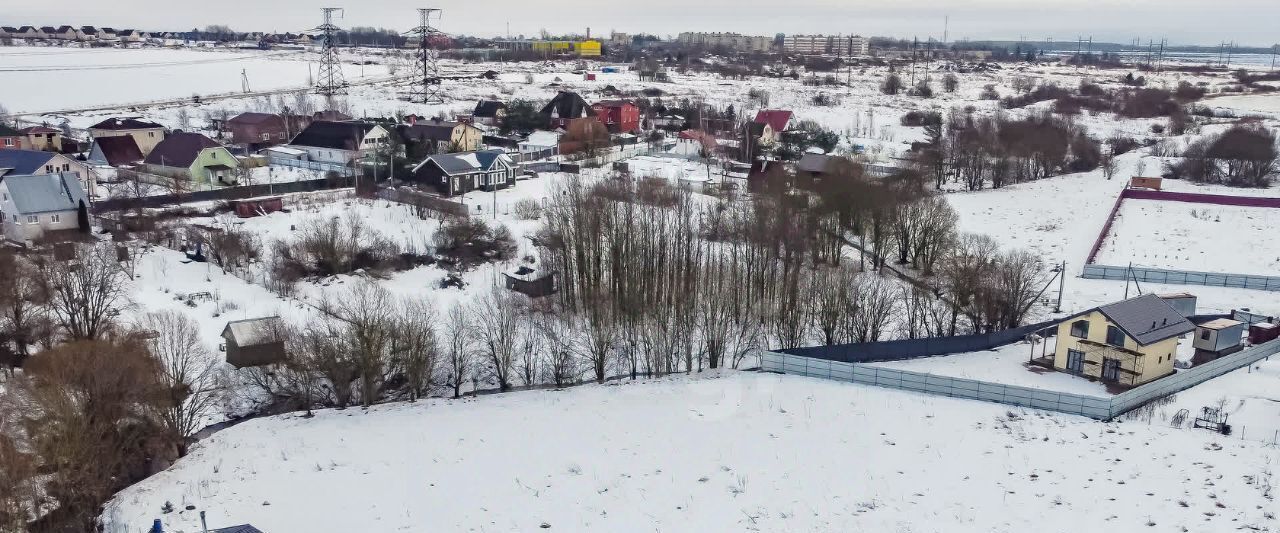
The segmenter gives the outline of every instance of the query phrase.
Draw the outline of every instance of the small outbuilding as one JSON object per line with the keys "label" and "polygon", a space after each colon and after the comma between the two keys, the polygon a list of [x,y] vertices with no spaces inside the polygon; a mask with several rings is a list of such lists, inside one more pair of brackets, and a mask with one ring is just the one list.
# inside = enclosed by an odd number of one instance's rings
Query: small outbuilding
{"label": "small outbuilding", "polygon": [[1199,355],[1201,351],[1218,356],[1228,355],[1242,349],[1242,341],[1246,326],[1243,322],[1225,318],[1220,318],[1201,324],[1197,327],[1193,345]]}
{"label": "small outbuilding", "polygon": [[238,369],[248,367],[264,366],[284,362],[286,358],[281,319],[277,316],[228,322],[222,333],[225,343],[226,361]]}
{"label": "small outbuilding", "polygon": [[1185,317],[1190,317],[1196,315],[1197,303],[1197,297],[1193,294],[1182,292],[1184,293],[1171,293],[1157,295]]}
{"label": "small outbuilding", "polygon": [[552,295],[558,291],[556,272],[546,271],[539,271],[527,266],[521,266],[515,271],[504,273],[506,288],[526,295],[532,298],[537,298]]}
{"label": "small outbuilding", "polygon": [[239,218],[251,218],[277,212],[284,211],[283,199],[279,196],[273,196],[269,197],[261,197],[236,200],[229,202]]}

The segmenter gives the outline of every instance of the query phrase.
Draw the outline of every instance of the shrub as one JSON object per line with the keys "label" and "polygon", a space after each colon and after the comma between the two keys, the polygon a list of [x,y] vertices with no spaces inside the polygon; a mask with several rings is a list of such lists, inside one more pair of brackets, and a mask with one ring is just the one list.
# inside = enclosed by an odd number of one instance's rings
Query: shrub
{"label": "shrub", "polygon": [[524,220],[538,220],[541,216],[541,204],[535,199],[528,198],[516,202],[513,207],[513,211],[517,218]]}
{"label": "shrub", "polygon": [[908,112],[902,116],[901,123],[903,126],[914,127],[921,127],[929,125],[942,125],[942,116],[939,112],[931,111],[913,111]]}
{"label": "shrub", "polygon": [[489,260],[505,260],[513,257],[516,251],[516,245],[508,229],[503,225],[489,226],[482,218],[462,217],[453,217],[444,221],[432,237],[437,253],[450,258],[454,263],[463,268]]}

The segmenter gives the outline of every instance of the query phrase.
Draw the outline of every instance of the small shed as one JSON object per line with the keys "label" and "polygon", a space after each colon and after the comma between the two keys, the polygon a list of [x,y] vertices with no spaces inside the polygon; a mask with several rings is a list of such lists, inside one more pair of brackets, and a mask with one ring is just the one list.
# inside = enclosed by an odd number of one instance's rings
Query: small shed
{"label": "small shed", "polygon": [[243,218],[250,218],[284,210],[283,199],[279,196],[272,196],[268,197],[262,197],[234,200],[230,202],[238,217]]}
{"label": "small shed", "polygon": [[1197,327],[1193,345],[1197,352],[1207,352],[1221,356],[1236,352],[1242,349],[1242,340],[1245,329],[1245,323],[1225,318],[1220,318],[1201,324]]}
{"label": "small shed", "polygon": [[286,358],[281,319],[277,316],[228,322],[222,333],[225,343],[226,361],[238,369],[248,367],[264,366],[284,362]]}
{"label": "small shed", "polygon": [[558,292],[556,272],[540,272],[527,266],[521,266],[516,271],[504,273],[506,288],[526,295],[533,298],[545,297]]}
{"label": "small shed", "polygon": [[1139,177],[1135,176],[1130,179],[1129,188],[1139,188],[1160,191],[1162,186],[1162,178],[1158,177]]}
{"label": "small shed", "polygon": [[1249,339],[1250,343],[1255,345],[1262,344],[1280,338],[1280,326],[1274,323],[1264,322],[1249,325]]}
{"label": "small shed", "polygon": [[1180,293],[1159,294],[1159,297],[1168,303],[1184,317],[1190,317],[1196,315],[1197,303],[1197,297],[1189,293],[1184,292]]}

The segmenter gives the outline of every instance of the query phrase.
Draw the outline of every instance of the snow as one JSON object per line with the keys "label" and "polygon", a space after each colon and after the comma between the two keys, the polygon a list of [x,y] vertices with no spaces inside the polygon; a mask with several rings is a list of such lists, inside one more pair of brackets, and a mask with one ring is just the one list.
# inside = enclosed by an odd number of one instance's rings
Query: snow
{"label": "snow", "polygon": [[[42,90],[6,91],[5,104],[13,113],[29,113],[60,109],[143,102],[164,99],[188,98],[195,94],[206,95],[242,91],[242,72],[248,76],[251,89],[259,91],[307,86],[309,71],[314,71],[318,55],[311,52],[281,52],[277,51],[146,48],[142,49],[19,47],[0,47],[0,69],[8,86],[15,87],[42,87]],[[352,82],[361,79],[361,69],[358,65],[344,64],[345,80]],[[371,65],[364,71],[367,78],[387,76],[383,65]]]}
{"label": "snow", "polygon": [[1280,403],[1280,358],[1272,357],[1174,395],[1169,404],[1158,407],[1157,420],[1164,422],[1171,418],[1181,409],[1187,409],[1192,418],[1200,413],[1202,407],[1222,407],[1229,416],[1228,422],[1233,428],[1233,438],[1276,444],[1280,442],[1280,413],[1277,408]]}
{"label": "snow", "polygon": [[[1104,384],[1081,377],[1032,365],[1028,362],[1034,349],[1024,341],[983,351],[890,362],[868,363],[873,366],[942,376],[977,380],[1008,385],[1037,388],[1043,390],[1098,397],[1111,397]],[[1045,343],[1035,345],[1034,352],[1037,358],[1045,354],[1052,359],[1057,339],[1050,337]]]}
{"label": "snow", "polygon": [[[701,377],[677,377],[636,383],[375,406],[371,409],[321,410],[310,420],[292,414],[249,421],[205,439],[173,467],[119,493],[102,514],[109,533],[141,531],[159,517],[169,533],[199,532],[199,511],[206,511],[212,528],[248,522],[265,531],[529,531],[548,526],[555,531],[936,531],[944,523],[946,532],[1219,531],[1273,527],[1274,503],[1262,495],[1280,449],[1205,432],[1137,422],[1099,423],[1080,417],[792,376],[729,372]],[[177,512],[161,514],[164,502],[172,502]]]}
{"label": "snow", "polygon": [[1280,209],[1253,207],[1228,206],[1130,199],[1123,203],[1098,259],[1100,264],[1125,265],[1130,261],[1139,266],[1197,271],[1268,275],[1280,275],[1280,239],[1275,239],[1275,232],[1280,223]]}

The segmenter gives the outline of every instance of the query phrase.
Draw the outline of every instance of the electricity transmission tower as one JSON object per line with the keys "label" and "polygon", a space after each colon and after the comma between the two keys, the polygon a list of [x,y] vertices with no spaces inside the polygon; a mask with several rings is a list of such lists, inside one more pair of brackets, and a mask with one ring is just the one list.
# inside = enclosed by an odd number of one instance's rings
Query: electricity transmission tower
{"label": "electricity transmission tower", "polygon": [[430,20],[433,15],[438,18],[443,10],[436,8],[419,8],[420,25],[408,33],[417,37],[419,42],[418,58],[414,64],[413,87],[410,98],[414,102],[427,104],[438,103],[443,103],[443,98],[440,92],[441,79],[438,60],[438,52],[431,48],[434,37],[441,34],[439,30],[431,26]]}
{"label": "electricity transmission tower", "polygon": [[340,30],[333,22],[333,16],[336,11],[342,16],[343,8],[322,8],[324,23],[314,31],[323,32],[323,43],[322,56],[316,83],[317,89],[320,94],[330,98],[336,95],[344,94],[346,89],[341,63],[338,57],[334,42],[337,34]]}

